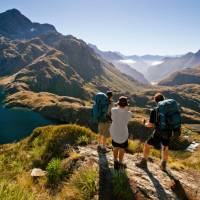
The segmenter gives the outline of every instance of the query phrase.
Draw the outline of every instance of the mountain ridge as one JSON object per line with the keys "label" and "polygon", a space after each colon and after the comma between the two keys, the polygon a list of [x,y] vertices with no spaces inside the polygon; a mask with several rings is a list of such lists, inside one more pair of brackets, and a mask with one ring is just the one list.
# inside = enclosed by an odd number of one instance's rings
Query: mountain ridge
{"label": "mountain ridge", "polygon": [[35,23],[30,20],[22,14],[19,10],[15,9],[11,9],[1,13],[0,14],[0,35],[4,36],[8,38],[15,39],[29,39],[33,37],[35,37],[45,32],[57,32],[54,26],[46,23],[46,24]]}
{"label": "mountain ridge", "polygon": [[169,76],[162,80],[158,83],[159,85],[168,86],[174,86],[188,84],[200,84],[200,66],[193,68],[186,68],[182,70],[175,72],[169,75]]}
{"label": "mountain ridge", "polygon": [[169,75],[179,70],[181,70],[185,68],[193,68],[200,64],[200,50],[199,50],[195,53],[190,52],[186,54],[179,57],[171,58],[167,57],[163,60],[164,62],[158,65],[150,67],[148,70],[148,78],[151,80],[156,81],[160,81],[165,78]]}

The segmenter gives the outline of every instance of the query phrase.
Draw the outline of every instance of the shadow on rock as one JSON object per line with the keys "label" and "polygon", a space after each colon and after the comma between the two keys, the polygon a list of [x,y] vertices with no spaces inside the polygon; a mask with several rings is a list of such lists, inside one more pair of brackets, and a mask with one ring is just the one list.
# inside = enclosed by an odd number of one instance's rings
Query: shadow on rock
{"label": "shadow on rock", "polygon": [[125,171],[126,170],[119,170],[117,171],[113,169],[109,168],[109,163],[105,153],[98,152],[99,160],[99,200],[132,200],[136,199],[130,185],[129,180]]}
{"label": "shadow on rock", "polygon": [[172,181],[171,188],[172,190],[176,195],[179,199],[185,200],[189,200],[188,196],[187,196],[186,192],[183,187],[179,180],[171,173],[173,172],[167,171],[166,172],[166,173],[173,182]]}
{"label": "shadow on rock", "polygon": [[168,200],[168,198],[167,194],[162,186],[159,181],[160,180],[157,180],[151,172],[147,169],[145,171],[149,177],[155,188],[157,193],[158,199],[167,200]]}

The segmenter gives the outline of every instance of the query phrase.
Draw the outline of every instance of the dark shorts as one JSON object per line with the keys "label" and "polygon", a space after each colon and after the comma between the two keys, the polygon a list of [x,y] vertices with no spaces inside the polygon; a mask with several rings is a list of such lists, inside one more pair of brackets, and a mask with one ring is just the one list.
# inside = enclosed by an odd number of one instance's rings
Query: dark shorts
{"label": "dark shorts", "polygon": [[164,131],[155,130],[151,136],[147,139],[147,144],[151,145],[158,148],[160,147],[160,143],[161,144],[164,146],[169,146],[170,140],[172,135],[172,131],[168,131],[162,132]]}
{"label": "dark shorts", "polygon": [[112,146],[114,147],[123,148],[125,148],[123,149],[128,148],[128,140],[123,143],[120,144],[115,142],[115,141],[112,140]]}

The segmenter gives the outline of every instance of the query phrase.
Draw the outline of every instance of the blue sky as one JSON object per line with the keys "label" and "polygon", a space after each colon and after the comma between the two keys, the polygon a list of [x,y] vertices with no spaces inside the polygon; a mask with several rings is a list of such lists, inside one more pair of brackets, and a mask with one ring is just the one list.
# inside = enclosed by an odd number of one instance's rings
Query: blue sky
{"label": "blue sky", "polygon": [[2,0],[0,4],[0,12],[13,8],[17,8],[25,15],[33,21],[43,23],[47,22],[55,25],[58,31],[64,34],[71,34],[87,42],[95,44],[102,50],[110,50],[119,51],[126,55],[135,54],[141,55],[146,54],[173,55],[182,54],[192,50],[194,52],[200,49],[200,11],[200,0],[56,0]]}

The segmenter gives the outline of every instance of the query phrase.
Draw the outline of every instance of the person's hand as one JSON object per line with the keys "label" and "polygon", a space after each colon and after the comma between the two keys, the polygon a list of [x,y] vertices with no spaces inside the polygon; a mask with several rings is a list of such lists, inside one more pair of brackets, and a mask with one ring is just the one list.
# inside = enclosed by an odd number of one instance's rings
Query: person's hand
{"label": "person's hand", "polygon": [[154,126],[152,123],[148,122],[144,124],[146,125],[145,126],[148,128],[153,128]]}

